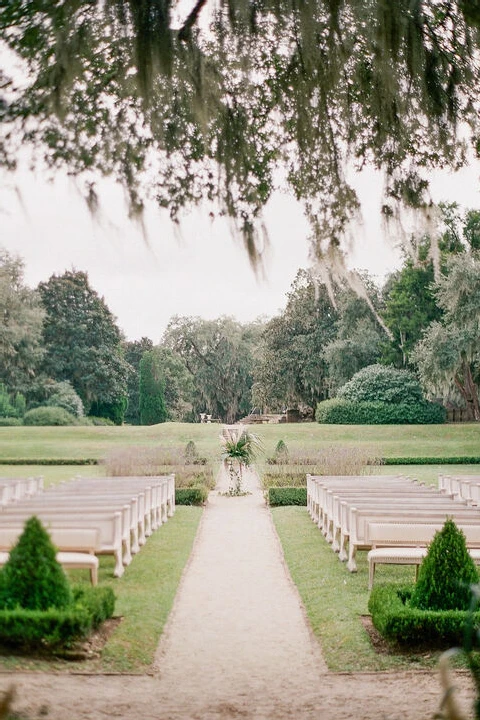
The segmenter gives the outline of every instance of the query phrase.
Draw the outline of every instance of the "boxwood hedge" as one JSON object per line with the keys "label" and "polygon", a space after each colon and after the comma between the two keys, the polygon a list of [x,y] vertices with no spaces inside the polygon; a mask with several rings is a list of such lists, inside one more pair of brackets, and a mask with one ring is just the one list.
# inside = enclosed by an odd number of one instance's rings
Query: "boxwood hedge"
{"label": "boxwood hedge", "polygon": [[273,507],[278,506],[306,506],[307,502],[307,491],[306,487],[270,487],[268,490],[268,504]]}
{"label": "boxwood hedge", "polygon": [[339,398],[334,398],[318,403],[315,417],[317,422],[325,424],[435,424],[444,423],[446,419],[446,410],[442,406],[425,401],[406,403],[366,402],[368,401],[356,402]]}
{"label": "boxwood hedge", "polygon": [[[390,584],[375,586],[370,595],[368,607],[374,625],[385,638],[401,645],[409,646],[428,645],[434,647],[448,647],[455,645],[462,644],[466,629],[471,626],[472,616],[469,611],[449,610],[437,611],[421,610],[410,606],[409,601],[413,592],[414,585],[402,587]],[[474,612],[473,617],[474,626],[480,623],[480,612]]]}

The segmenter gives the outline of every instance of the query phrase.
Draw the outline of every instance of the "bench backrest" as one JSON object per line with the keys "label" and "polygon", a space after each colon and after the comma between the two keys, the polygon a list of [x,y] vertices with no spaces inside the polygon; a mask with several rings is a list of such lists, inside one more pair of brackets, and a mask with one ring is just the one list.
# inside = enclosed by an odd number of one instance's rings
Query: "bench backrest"
{"label": "bench backrest", "polygon": [[[443,524],[437,523],[423,523],[414,521],[406,523],[395,522],[387,523],[368,522],[366,528],[366,542],[374,547],[391,546],[424,546],[431,542],[436,532],[442,530]],[[480,524],[458,525],[465,535],[467,545],[470,547],[480,547]]]}

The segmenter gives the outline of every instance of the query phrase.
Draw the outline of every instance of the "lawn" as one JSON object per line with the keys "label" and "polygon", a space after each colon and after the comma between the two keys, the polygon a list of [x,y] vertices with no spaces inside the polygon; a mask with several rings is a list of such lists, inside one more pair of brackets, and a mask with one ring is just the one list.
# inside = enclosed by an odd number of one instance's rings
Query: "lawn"
{"label": "lawn", "polygon": [[[330,447],[358,447],[366,449],[375,457],[468,456],[478,455],[480,446],[480,423],[435,425],[365,426],[321,425],[314,423],[297,424],[279,424],[251,426],[251,430],[260,436],[267,457],[273,455],[276,444],[282,438],[290,451],[301,453],[314,453]],[[212,460],[220,458],[219,436],[221,432],[221,426],[217,424],[196,424],[167,423],[153,426],[91,427],[0,427],[0,460],[25,458],[29,460],[70,458],[75,459],[90,458],[101,460],[114,450],[128,446],[145,446],[183,449],[189,440],[194,440],[199,454]]]}

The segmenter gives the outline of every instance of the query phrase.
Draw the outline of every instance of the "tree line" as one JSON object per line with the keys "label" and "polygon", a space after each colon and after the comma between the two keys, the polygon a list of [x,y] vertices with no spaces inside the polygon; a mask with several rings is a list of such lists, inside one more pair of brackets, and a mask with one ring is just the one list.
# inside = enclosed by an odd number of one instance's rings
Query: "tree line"
{"label": "tree line", "polygon": [[259,412],[280,412],[293,408],[304,418],[313,418],[318,402],[337,396],[343,386],[362,369],[378,363],[411,371],[419,380],[426,397],[448,405],[467,408],[472,418],[480,421],[480,211],[461,212],[455,204],[443,204],[443,233],[433,242],[427,235],[417,242],[414,255],[405,255],[401,268],[389,276],[381,288],[367,275],[362,276],[362,293],[345,279],[329,286],[321,283],[308,270],[299,270],[287,296],[285,308],[275,317],[242,324],[230,316],[207,320],[196,317],[172,317],[158,346],[148,338],[127,342],[105,302],[89,284],[87,273],[74,270],[53,276],[33,290],[24,284],[22,260],[2,250],[0,256],[0,304],[2,315],[0,346],[0,417],[21,417],[41,407],[60,407],[77,417],[101,418],[115,423],[152,424],[169,420],[196,422],[203,411],[224,422],[232,423],[257,408]]}

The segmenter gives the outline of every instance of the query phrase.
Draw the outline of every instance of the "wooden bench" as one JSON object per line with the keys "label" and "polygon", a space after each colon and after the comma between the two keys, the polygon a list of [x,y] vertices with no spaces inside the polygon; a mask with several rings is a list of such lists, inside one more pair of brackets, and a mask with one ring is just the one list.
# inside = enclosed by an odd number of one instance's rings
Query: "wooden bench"
{"label": "wooden bench", "polygon": [[[65,509],[59,510],[50,510],[46,508],[36,512],[38,518],[50,533],[55,532],[60,529],[67,530],[78,527],[95,529],[99,530],[98,543],[95,549],[95,555],[104,554],[113,555],[115,559],[114,577],[121,577],[124,572],[122,548],[122,513],[117,511],[92,510],[77,512]],[[16,512],[2,512],[0,516],[0,528],[6,528],[10,526],[22,527],[27,519],[32,516],[32,513],[20,512],[18,506]]]}
{"label": "wooden bench", "polygon": [[358,549],[371,550],[371,543],[367,540],[366,533],[367,524],[371,522],[387,523],[391,522],[408,523],[437,524],[443,525],[447,518],[452,518],[458,526],[471,525],[480,525],[480,511],[471,507],[466,506],[462,507],[453,507],[448,510],[422,507],[402,509],[398,508],[364,508],[358,509],[354,507],[349,509],[350,523],[350,530],[347,567],[350,572],[357,572],[356,553]]}
{"label": "wooden bench", "polygon": [[[99,560],[94,553],[99,545],[99,530],[95,528],[73,527],[71,528],[51,528],[49,532],[52,542],[57,549],[56,559],[64,568],[89,569],[92,586],[98,584],[98,572]],[[7,562],[11,548],[17,543],[18,539],[23,532],[23,526],[17,525],[0,526],[0,567]]]}
{"label": "wooden bench", "polygon": [[[368,522],[366,530],[366,540],[373,548],[368,552],[369,576],[369,590],[373,587],[376,565],[383,564],[415,565],[417,575],[419,566],[427,553],[427,546],[432,540],[436,532],[442,530],[443,524],[421,523],[413,521],[411,522],[390,522],[386,523]],[[480,564],[480,524],[458,525],[465,535],[467,547],[475,563]]]}

